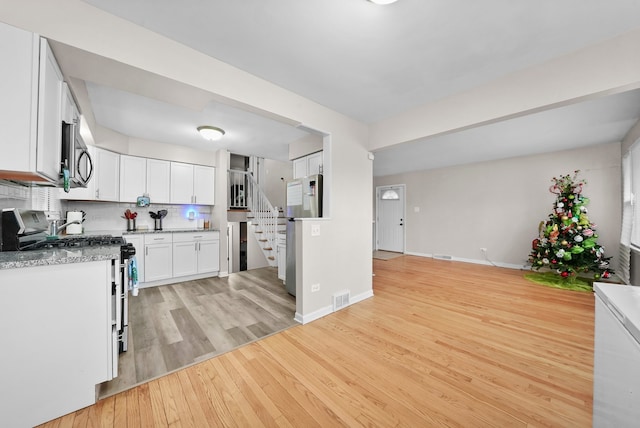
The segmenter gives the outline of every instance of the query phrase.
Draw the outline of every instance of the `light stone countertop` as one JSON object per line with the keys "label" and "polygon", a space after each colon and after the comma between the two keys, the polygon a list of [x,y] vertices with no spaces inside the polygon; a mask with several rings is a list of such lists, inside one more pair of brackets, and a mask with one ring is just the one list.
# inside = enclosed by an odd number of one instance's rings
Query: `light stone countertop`
{"label": "light stone countertop", "polygon": [[120,245],[109,245],[103,246],[85,247],[73,249],[48,249],[29,251],[14,251],[0,252],[0,270],[38,266],[78,263],[106,260],[120,259]]}

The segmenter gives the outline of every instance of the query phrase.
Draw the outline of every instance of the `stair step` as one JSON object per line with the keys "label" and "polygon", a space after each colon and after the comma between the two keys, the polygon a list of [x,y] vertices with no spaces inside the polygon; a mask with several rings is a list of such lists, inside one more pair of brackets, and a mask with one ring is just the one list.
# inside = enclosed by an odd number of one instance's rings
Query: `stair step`
{"label": "stair step", "polygon": [[259,239],[259,242],[268,242],[268,240],[266,239]]}
{"label": "stair step", "polygon": [[265,247],[264,250],[269,251],[273,251],[273,248],[271,247]]}
{"label": "stair step", "polygon": [[267,257],[269,260],[273,260],[271,261],[275,260],[275,257],[273,256],[269,256]]}

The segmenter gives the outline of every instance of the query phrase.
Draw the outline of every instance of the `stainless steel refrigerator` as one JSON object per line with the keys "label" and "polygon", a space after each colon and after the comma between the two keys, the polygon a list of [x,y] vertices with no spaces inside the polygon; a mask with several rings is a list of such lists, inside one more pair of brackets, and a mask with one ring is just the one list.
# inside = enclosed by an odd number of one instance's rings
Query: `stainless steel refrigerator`
{"label": "stainless steel refrigerator", "polygon": [[285,284],[287,292],[295,297],[296,294],[296,248],[295,223],[294,219],[299,218],[318,218],[322,217],[323,184],[322,175],[318,174],[292,180],[287,182],[286,199],[286,215],[288,219],[286,234],[286,277]]}

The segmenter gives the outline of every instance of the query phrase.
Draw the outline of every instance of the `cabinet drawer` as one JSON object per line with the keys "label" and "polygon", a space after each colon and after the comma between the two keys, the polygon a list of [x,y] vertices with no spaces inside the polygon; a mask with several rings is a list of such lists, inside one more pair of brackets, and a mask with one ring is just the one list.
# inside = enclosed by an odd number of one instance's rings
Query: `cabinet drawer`
{"label": "cabinet drawer", "polygon": [[195,232],[173,233],[173,242],[182,242],[205,241],[214,240],[219,239],[219,231],[203,231],[201,232]]}
{"label": "cabinet drawer", "polygon": [[154,234],[145,234],[145,238],[144,239],[145,245],[150,245],[162,243],[170,243],[173,241],[172,237],[173,233],[156,233]]}

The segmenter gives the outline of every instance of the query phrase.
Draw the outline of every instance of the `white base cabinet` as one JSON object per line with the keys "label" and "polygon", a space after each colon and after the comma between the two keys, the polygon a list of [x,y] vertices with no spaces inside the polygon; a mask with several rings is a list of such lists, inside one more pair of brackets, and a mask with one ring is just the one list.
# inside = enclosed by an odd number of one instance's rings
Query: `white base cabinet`
{"label": "white base cabinet", "polygon": [[110,379],[112,355],[111,261],[89,262],[0,270],[0,321],[4,325],[2,342],[3,350],[0,354],[0,417],[2,426],[11,427],[35,426],[92,404],[96,402],[95,389],[96,385]]}
{"label": "white base cabinet", "polygon": [[204,231],[193,233],[178,233],[174,234],[173,249],[173,269],[175,277],[182,276],[199,274],[219,271],[219,232],[215,231]]}
{"label": "white base cabinet", "polygon": [[146,234],[144,240],[145,244],[144,259],[144,275],[145,281],[154,281],[166,279],[173,277],[173,253],[172,249],[173,233],[157,233],[155,234]]}
{"label": "white base cabinet", "polygon": [[136,248],[136,257],[138,268],[138,280],[141,287],[169,284],[183,280],[187,277],[202,278],[215,275],[219,270],[219,231],[202,231],[200,232],[174,232],[131,234],[124,234],[125,240]]}

